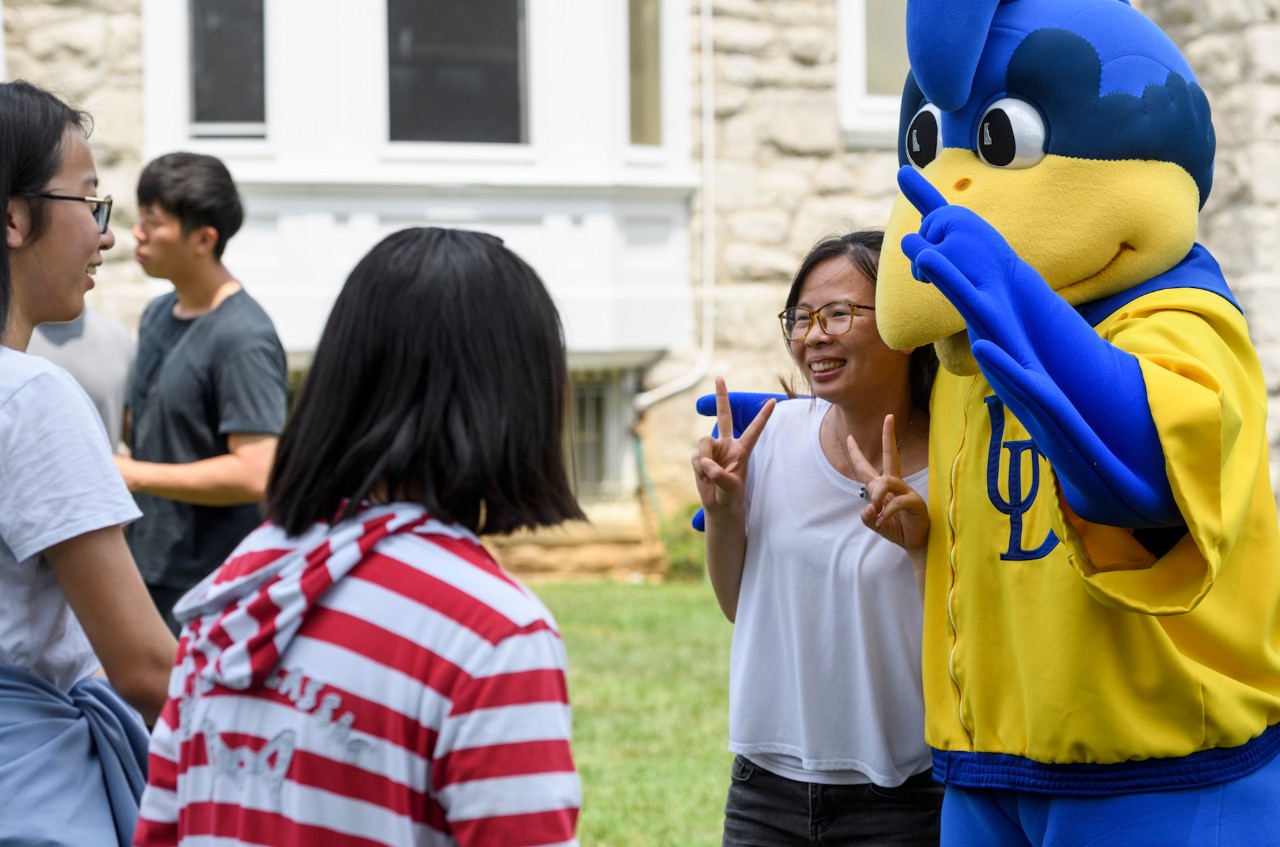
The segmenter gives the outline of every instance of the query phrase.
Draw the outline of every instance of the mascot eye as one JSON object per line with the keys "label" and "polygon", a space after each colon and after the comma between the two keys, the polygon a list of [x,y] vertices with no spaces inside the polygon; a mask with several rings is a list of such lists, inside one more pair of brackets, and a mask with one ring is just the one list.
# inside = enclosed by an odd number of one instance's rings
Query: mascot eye
{"label": "mascot eye", "polygon": [[935,159],[941,147],[940,124],[940,110],[932,104],[926,104],[913,117],[908,127],[903,141],[907,158],[916,169],[922,169]]}
{"label": "mascot eye", "polygon": [[1024,101],[1005,97],[995,102],[982,117],[978,130],[977,151],[982,160],[995,167],[1008,168],[1029,168],[1039,163],[1045,157],[1046,127],[1038,110]]}

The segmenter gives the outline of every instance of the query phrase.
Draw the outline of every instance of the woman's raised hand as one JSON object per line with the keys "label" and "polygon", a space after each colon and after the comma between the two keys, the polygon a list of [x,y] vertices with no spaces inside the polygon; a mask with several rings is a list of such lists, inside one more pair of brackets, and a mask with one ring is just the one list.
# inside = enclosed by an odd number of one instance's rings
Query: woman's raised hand
{"label": "woman's raised hand", "polygon": [[695,480],[703,509],[709,514],[740,508],[750,454],[776,404],[774,399],[767,400],[757,415],[738,437],[734,437],[732,415],[725,381],[720,377],[716,377],[717,434],[699,439],[698,450],[692,457]]}
{"label": "woman's raised hand", "polygon": [[894,415],[884,417],[882,454],[885,465],[882,472],[870,464],[851,435],[847,439],[847,447],[856,479],[866,487],[868,503],[861,511],[860,516],[866,526],[913,554],[922,555],[927,545],[930,523],[926,504],[923,498],[902,479],[900,458],[896,442]]}

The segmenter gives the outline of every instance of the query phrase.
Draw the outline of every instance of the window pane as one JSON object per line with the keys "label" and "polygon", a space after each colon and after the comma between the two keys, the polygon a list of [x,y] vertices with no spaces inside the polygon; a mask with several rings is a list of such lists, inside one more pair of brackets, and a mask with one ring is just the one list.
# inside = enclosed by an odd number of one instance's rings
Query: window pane
{"label": "window pane", "polygon": [[226,134],[263,136],[265,113],[263,0],[190,0],[191,48],[192,124],[225,124]]}
{"label": "window pane", "polygon": [[660,0],[629,0],[630,97],[631,143],[639,145],[660,145],[662,141],[661,133]]}
{"label": "window pane", "polygon": [[574,374],[572,379],[573,413],[571,444],[575,493],[579,496],[589,496],[598,494],[605,488],[608,480],[607,469],[610,463],[606,451],[607,408],[609,395],[609,384],[601,378],[578,374]]}
{"label": "window pane", "polygon": [[388,0],[388,28],[390,140],[397,141],[520,143],[527,142],[525,76],[524,0]]}
{"label": "window pane", "polygon": [[866,71],[867,85],[867,94],[900,97],[909,66],[906,49],[905,0],[866,0],[867,42],[866,48],[867,66]]}

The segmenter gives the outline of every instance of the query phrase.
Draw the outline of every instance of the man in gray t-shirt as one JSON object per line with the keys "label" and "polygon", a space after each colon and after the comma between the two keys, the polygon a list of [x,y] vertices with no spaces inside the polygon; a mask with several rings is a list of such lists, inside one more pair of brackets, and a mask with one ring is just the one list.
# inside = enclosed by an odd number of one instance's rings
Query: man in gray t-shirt
{"label": "man in gray t-shirt", "polygon": [[148,275],[172,280],[175,290],[149,303],[139,325],[138,350],[127,393],[129,458],[118,457],[118,465],[144,516],[127,530],[130,547],[156,604],[174,630],[173,604],[216,567],[260,521],[259,508],[286,413],[287,368],[284,351],[269,317],[221,262],[223,248],[242,223],[243,213],[238,193],[226,167],[212,156],[176,152],[158,158],[144,168],[138,184],[139,221],[132,231],[138,242],[137,260]]}

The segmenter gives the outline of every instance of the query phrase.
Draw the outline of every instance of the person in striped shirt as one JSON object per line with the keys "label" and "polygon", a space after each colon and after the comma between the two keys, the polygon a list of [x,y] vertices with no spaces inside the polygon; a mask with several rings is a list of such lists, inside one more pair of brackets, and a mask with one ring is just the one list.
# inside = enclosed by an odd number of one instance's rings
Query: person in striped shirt
{"label": "person in striped shirt", "polygon": [[562,462],[562,431],[568,383],[561,326],[554,304],[534,271],[494,236],[458,230],[414,227],[385,238],[357,265],[337,298],[294,412],[286,425],[268,487],[264,523],[174,609],[184,626],[166,704],[151,739],[149,779],[134,840],[136,847],[167,845],[573,845],[581,791],[571,752],[565,651],[553,617],[534,595],[499,567],[480,544],[479,536],[582,519]]}

